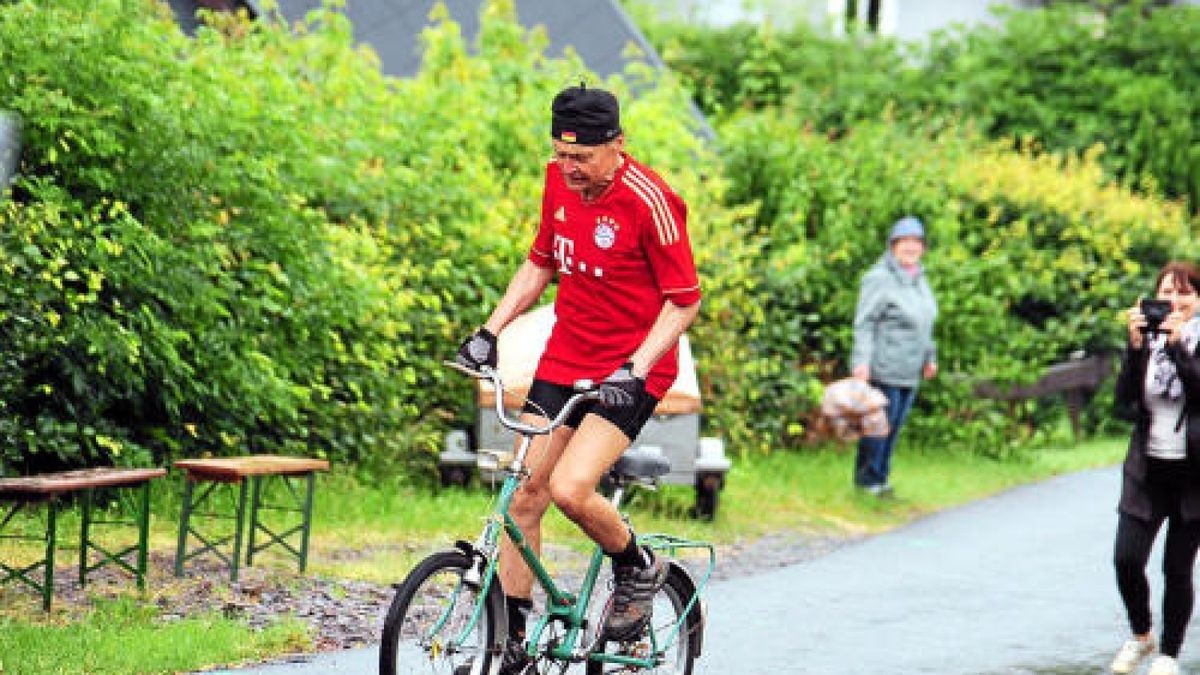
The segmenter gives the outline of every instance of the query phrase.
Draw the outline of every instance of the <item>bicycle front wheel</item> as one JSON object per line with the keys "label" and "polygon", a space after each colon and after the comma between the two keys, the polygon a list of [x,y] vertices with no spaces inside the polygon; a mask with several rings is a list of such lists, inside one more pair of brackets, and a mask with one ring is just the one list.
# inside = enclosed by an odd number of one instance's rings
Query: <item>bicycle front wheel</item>
{"label": "bicycle front wheel", "polygon": [[[617,643],[610,642],[597,645],[597,651],[634,656],[641,658],[655,650],[661,653],[661,662],[657,667],[637,672],[653,673],[665,675],[691,675],[702,628],[699,606],[695,606],[685,615],[685,611],[694,593],[694,585],[682,570],[672,567],[663,586],[655,596],[650,624],[639,640],[631,642]],[[590,660],[586,664],[586,675],[603,675],[607,673],[629,673],[629,666]]]}
{"label": "bicycle front wheel", "polygon": [[502,594],[497,583],[492,584],[486,597],[481,597],[480,589],[464,582],[463,575],[473,562],[460,552],[443,552],[432,555],[419,563],[398,588],[385,621],[380,652],[380,675],[453,674],[463,666],[468,666],[461,672],[490,673],[492,655],[501,653],[501,638],[506,629]]}

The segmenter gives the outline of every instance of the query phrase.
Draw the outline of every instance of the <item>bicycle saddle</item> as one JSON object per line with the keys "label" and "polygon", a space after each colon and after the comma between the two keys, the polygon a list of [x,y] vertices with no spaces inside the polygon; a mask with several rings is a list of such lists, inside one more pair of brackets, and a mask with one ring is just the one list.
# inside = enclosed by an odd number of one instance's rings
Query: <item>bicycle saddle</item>
{"label": "bicycle saddle", "polygon": [[628,450],[616,461],[610,470],[610,474],[616,479],[653,479],[670,471],[670,462],[659,452],[651,451],[640,447],[636,447]]}

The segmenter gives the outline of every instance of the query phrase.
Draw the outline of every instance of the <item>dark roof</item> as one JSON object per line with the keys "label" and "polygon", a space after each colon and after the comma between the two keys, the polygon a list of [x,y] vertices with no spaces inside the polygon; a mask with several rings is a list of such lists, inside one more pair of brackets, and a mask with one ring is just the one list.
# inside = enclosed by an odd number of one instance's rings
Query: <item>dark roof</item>
{"label": "dark roof", "polygon": [[[590,69],[603,76],[622,72],[624,65],[621,53],[630,42],[636,43],[653,65],[662,68],[662,62],[652,47],[620,7],[612,0],[515,0],[518,21],[525,26],[544,25],[551,42],[551,55],[562,55],[564,45],[571,45]],[[421,59],[418,35],[426,25],[435,0],[347,0],[344,11],[353,25],[357,39],[372,46],[379,55],[384,73],[395,76],[411,76],[418,72]],[[459,24],[468,43],[473,41],[479,29],[479,16],[482,0],[443,0],[452,18]],[[198,26],[194,13],[198,7],[214,4],[214,0],[167,0],[181,25],[190,33]],[[309,11],[321,7],[323,0],[280,0],[279,10],[289,22],[301,21]],[[259,4],[256,0],[216,0],[221,4],[242,6],[258,14]]]}
{"label": "dark roof", "polygon": [[[591,71],[603,77],[623,71],[625,63],[622,55],[630,42],[638,46],[646,61],[658,68],[664,67],[660,57],[615,0],[515,0],[518,21],[525,26],[544,25],[550,41],[550,55],[562,55],[564,46],[571,45]],[[360,42],[369,44],[379,56],[384,73],[395,76],[411,76],[418,72],[421,61],[419,33],[428,23],[428,16],[436,0],[346,0],[345,12],[354,27],[355,35]],[[470,45],[479,31],[479,16],[482,0],[443,0],[452,18],[460,25],[465,39]],[[322,5],[322,0],[279,0],[281,14],[290,22],[301,21],[306,13]],[[191,32],[195,27],[194,12],[199,0],[168,0],[185,30]],[[716,137],[699,111],[693,104],[693,113],[699,121],[701,135],[710,140]],[[247,8],[257,15],[259,7],[258,0],[224,0]]]}
{"label": "dark roof", "polygon": [[187,34],[192,35],[200,23],[196,16],[198,9],[226,10],[244,8],[249,10],[255,16],[258,12],[257,0],[164,0],[173,11],[176,20]]}
{"label": "dark roof", "polygon": [[[629,42],[637,44],[654,65],[661,67],[662,63],[653,49],[617,4],[609,0],[515,0],[518,21],[525,26],[544,25],[551,40],[551,55],[561,55],[564,45],[572,45],[589,68],[603,76],[620,72],[624,64],[620,54]],[[401,76],[413,75],[419,70],[421,56],[417,36],[426,24],[435,0],[348,0],[345,11],[355,28],[356,38],[370,44],[380,56],[385,74]],[[452,19],[459,24],[468,43],[473,41],[478,32],[481,0],[444,0]],[[320,5],[322,0],[291,0],[280,3],[284,16],[293,21],[302,18],[304,13]]]}

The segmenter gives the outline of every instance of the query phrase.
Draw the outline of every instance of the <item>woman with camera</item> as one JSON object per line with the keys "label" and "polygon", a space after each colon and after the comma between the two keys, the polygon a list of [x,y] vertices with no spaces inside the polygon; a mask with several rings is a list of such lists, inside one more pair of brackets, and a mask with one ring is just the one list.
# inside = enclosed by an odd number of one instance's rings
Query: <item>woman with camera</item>
{"label": "woman with camera", "polygon": [[[1200,272],[1190,263],[1170,262],[1161,269],[1156,280],[1156,299],[1142,300],[1128,311],[1128,340],[1116,386],[1115,397],[1119,414],[1135,422],[1125,461],[1114,554],[1117,582],[1133,635],[1120,649],[1110,667],[1114,673],[1132,673],[1141,660],[1160,650],[1150,667],[1149,675],[1176,675],[1180,670],[1176,660],[1193,610],[1193,568],[1200,541],[1200,360],[1195,356],[1200,335],[1200,319],[1196,318]],[[1156,646],[1152,628],[1150,596],[1146,567],[1152,546],[1164,519],[1168,523],[1163,563],[1164,583],[1161,642]]]}

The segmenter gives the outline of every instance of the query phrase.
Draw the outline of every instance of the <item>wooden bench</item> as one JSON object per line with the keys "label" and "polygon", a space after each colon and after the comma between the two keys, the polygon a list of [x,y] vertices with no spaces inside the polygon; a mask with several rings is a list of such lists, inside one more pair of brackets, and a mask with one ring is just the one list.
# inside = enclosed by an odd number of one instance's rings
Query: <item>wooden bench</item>
{"label": "wooden bench", "polygon": [[[144,589],[148,555],[150,481],[166,474],[165,469],[93,468],[20,477],[0,479],[0,501],[9,504],[6,515],[0,523],[0,539],[45,542],[43,558],[29,565],[17,568],[0,562],[1,584],[14,580],[22,581],[42,594],[43,610],[50,611],[54,585],[54,558],[57,535],[57,517],[60,497],[77,492],[83,492],[79,563],[80,586],[86,585],[87,575],[105,565],[114,564],[134,574],[139,589]],[[93,491],[101,488],[128,489],[142,488],[135,521],[92,521]],[[92,525],[136,525],[138,532],[137,544],[117,552],[110,552],[91,539]],[[46,507],[45,535],[39,536],[3,534],[4,529],[21,509],[44,503]],[[44,569],[41,583],[29,574],[39,567]],[[132,566],[122,558],[136,550],[136,560]],[[99,563],[89,564],[89,554],[94,551],[100,555]]]}
{"label": "wooden bench", "polygon": [[[209,551],[230,566],[230,580],[237,582],[244,535],[248,537],[245,548],[245,564],[251,567],[255,553],[277,544],[298,559],[301,574],[306,569],[316,471],[328,471],[329,461],[308,458],[272,455],[252,455],[243,457],[178,460],[173,466],[186,472],[186,477],[175,564],[175,576],[182,577],[185,562]],[[233,534],[218,538],[204,536],[192,526],[191,521],[197,507],[209,500],[216,488],[223,485],[238,486],[234,516],[208,512],[209,518],[235,520]],[[277,534],[260,522],[259,512],[266,510],[300,514],[300,523]],[[291,499],[291,504],[263,504],[263,481],[273,478],[282,483]],[[187,551],[189,535],[196,538],[201,544],[191,552]],[[303,495],[297,492],[293,479],[307,481]],[[292,546],[286,539],[298,533],[300,537],[299,547]],[[267,536],[266,542],[257,546],[254,539],[259,531]],[[228,555],[220,548],[232,539],[232,555]],[[249,527],[245,527],[247,502],[250,506]],[[194,485],[207,483],[197,494]]]}
{"label": "wooden bench", "polygon": [[974,389],[975,395],[987,398],[1012,402],[1059,394],[1064,395],[1074,435],[1079,438],[1081,431],[1081,413],[1084,406],[1111,372],[1113,358],[1105,353],[1083,357],[1075,358],[1049,366],[1038,381],[1028,385],[1003,388],[989,382],[978,383]]}

